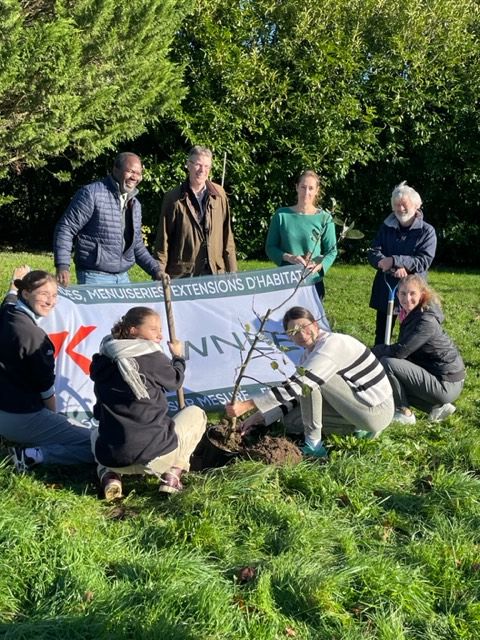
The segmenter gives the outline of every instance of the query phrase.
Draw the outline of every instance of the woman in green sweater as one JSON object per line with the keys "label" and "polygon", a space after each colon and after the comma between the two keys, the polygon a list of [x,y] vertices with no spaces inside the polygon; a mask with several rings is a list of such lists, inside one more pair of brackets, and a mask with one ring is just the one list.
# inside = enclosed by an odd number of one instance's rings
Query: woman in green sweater
{"label": "woman in green sweater", "polygon": [[337,254],[335,227],[331,214],[317,205],[317,201],[320,194],[320,178],[314,171],[306,170],[300,177],[296,186],[297,196],[297,202],[293,206],[278,208],[271,220],[266,241],[266,252],[269,258],[278,265],[297,264],[309,270],[319,297],[323,299],[325,292],[323,277],[333,263]]}

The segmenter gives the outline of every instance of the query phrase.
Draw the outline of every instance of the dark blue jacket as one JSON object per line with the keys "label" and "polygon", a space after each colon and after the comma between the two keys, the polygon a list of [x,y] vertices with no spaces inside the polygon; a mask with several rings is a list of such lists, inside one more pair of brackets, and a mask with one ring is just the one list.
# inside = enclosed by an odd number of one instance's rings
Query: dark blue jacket
{"label": "dark blue jacket", "polygon": [[372,243],[368,253],[368,259],[371,265],[377,269],[372,288],[370,303],[370,307],[386,313],[388,298],[388,288],[385,282],[385,276],[392,288],[398,283],[398,279],[390,274],[385,275],[377,266],[379,261],[385,257],[394,257],[393,269],[404,267],[409,274],[416,273],[426,280],[427,271],[431,264],[435,255],[437,240],[434,228],[424,221],[422,212],[418,211],[415,219],[410,227],[402,227],[393,213],[385,219]]}
{"label": "dark blue jacket", "polygon": [[116,274],[126,272],[136,263],[145,271],[153,277],[160,269],[160,265],[149,253],[143,241],[142,230],[141,206],[136,196],[136,190],[129,195],[124,218],[122,216],[118,183],[110,175],[103,180],[84,186],[76,193],[69,206],[55,227],[54,238],[54,249],[55,267],[66,269],[70,266],[72,247],[75,243],[74,261],[77,269],[99,271]]}

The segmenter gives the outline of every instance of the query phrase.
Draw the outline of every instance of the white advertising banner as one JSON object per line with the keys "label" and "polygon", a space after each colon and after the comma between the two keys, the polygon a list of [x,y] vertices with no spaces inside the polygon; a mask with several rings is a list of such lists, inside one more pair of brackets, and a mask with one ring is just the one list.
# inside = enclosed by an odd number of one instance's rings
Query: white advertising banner
{"label": "white advertising banner", "polygon": [[[236,375],[263,315],[270,309],[275,309],[265,326],[264,337],[247,370],[239,399],[245,399],[262,387],[282,380],[293,371],[301,351],[294,347],[283,332],[281,320],[286,310],[297,305],[309,308],[324,327],[328,328],[323,308],[313,286],[301,280],[301,269],[292,267],[175,280],[171,282],[172,304],[177,338],[185,342],[185,355],[187,363],[184,391],[187,404],[196,404],[206,409],[218,409],[230,399]],[[107,286],[76,285],[59,289],[59,299],[55,310],[40,323],[55,344],[57,401],[59,411],[83,421],[90,421],[95,400],[89,369],[93,354],[98,351],[101,339],[109,333],[114,323],[133,306],[147,306],[155,309],[162,318],[165,353],[169,354],[167,345],[168,335],[162,284],[157,282]],[[175,394],[169,394],[170,411],[175,412],[178,408]],[[277,347],[290,348],[286,353]]]}

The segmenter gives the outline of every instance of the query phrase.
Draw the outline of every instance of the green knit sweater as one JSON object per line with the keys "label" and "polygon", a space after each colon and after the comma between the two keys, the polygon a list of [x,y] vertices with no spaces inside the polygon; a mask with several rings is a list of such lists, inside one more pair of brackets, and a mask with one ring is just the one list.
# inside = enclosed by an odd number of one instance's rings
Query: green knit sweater
{"label": "green knit sweater", "polygon": [[[279,266],[290,264],[283,260],[283,253],[305,256],[308,252],[312,252],[312,260],[317,263],[322,262],[323,266],[322,270],[311,278],[313,282],[320,280],[333,263],[337,255],[335,227],[331,214],[327,211],[320,209],[315,214],[309,215],[295,212],[291,207],[282,207],[276,211],[271,220],[265,245],[267,256]],[[315,241],[318,233],[320,240]]]}

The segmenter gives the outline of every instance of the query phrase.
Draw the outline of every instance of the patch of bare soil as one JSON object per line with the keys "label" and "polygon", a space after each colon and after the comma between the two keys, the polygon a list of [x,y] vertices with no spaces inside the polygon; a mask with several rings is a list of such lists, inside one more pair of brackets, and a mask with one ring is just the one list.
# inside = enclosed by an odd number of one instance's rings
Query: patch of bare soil
{"label": "patch of bare soil", "polygon": [[208,437],[215,446],[224,451],[232,452],[240,457],[263,462],[267,464],[283,465],[284,464],[298,464],[302,459],[302,453],[295,443],[287,438],[279,436],[273,436],[265,432],[265,428],[256,430],[254,433],[243,439],[239,432],[230,432],[230,424],[226,421],[218,425],[212,426],[208,432]]}
{"label": "patch of bare soil", "polygon": [[232,452],[241,452],[244,448],[244,442],[239,432],[230,430],[230,424],[226,421],[222,421],[222,423],[211,427],[208,432],[208,436],[215,445],[224,450]]}
{"label": "patch of bare soil", "polygon": [[261,461],[267,464],[273,464],[277,465],[290,464],[290,465],[297,464],[302,461],[302,454],[299,448],[293,442],[286,438],[273,436],[267,434],[254,444],[245,447],[242,457],[247,457],[251,459]]}

